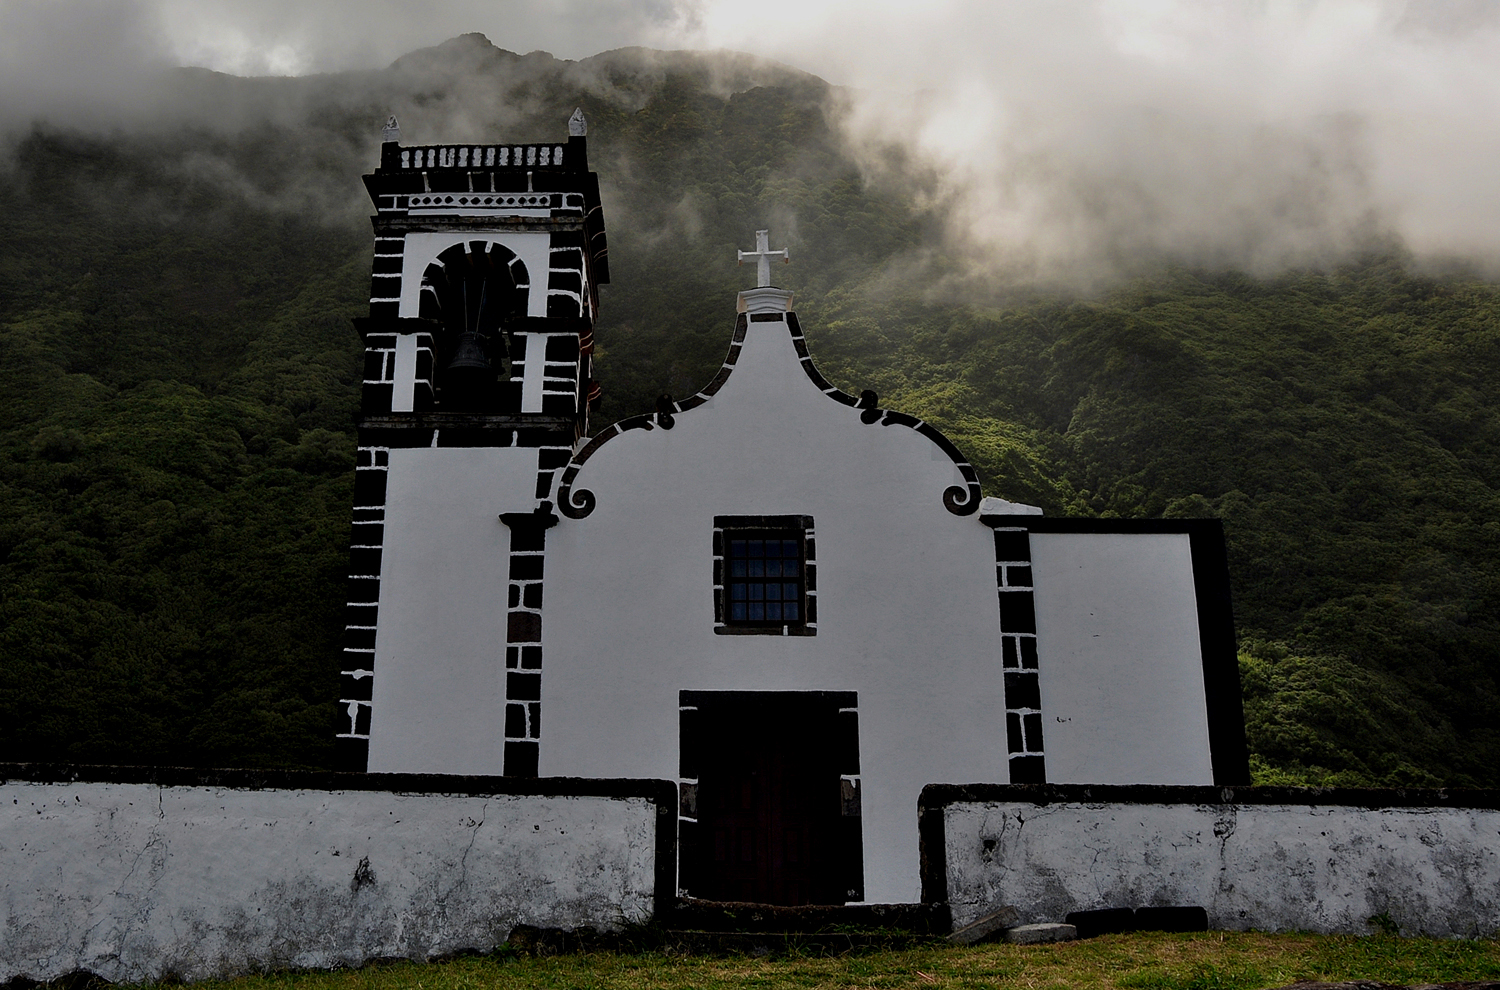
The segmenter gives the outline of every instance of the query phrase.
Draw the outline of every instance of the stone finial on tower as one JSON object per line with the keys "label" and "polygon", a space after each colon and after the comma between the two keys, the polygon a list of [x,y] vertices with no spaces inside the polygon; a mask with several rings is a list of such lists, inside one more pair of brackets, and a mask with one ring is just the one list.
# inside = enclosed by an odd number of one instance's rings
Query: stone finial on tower
{"label": "stone finial on tower", "polygon": [[586,119],[580,107],[575,109],[568,121],[569,136],[574,137],[584,137],[587,133],[587,124]]}
{"label": "stone finial on tower", "polygon": [[383,143],[391,143],[400,144],[400,128],[397,119],[394,115],[390,115],[382,130],[383,138]]}

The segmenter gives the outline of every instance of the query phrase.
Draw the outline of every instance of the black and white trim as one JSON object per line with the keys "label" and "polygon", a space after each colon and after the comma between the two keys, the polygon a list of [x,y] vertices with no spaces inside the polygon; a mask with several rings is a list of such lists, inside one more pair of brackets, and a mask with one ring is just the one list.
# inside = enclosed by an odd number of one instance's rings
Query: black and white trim
{"label": "black and white trim", "polygon": [[563,167],[567,144],[547,143],[519,145],[446,145],[397,147],[398,160],[393,166],[401,170],[489,168]]}
{"label": "black and white trim", "polygon": [[398,317],[405,247],[405,235],[378,234],[375,239],[369,306],[369,316],[377,318],[393,318]]}
{"label": "black and white trim", "polygon": [[1029,539],[1026,529],[1019,527],[996,527],[994,535],[1003,670],[1010,783],[1041,783],[1045,781],[1045,769],[1034,597]]}
{"label": "black and white trim", "polygon": [[906,414],[878,408],[876,393],[867,390],[858,398],[842,391],[827,381],[817,369],[812,359],[796,314],[789,312],[739,314],[725,361],[711,382],[695,395],[681,401],[660,406],[656,414],[630,417],[603,430],[577,453],[565,471],[558,487],[558,511],[571,519],[581,519],[592,513],[596,499],[590,490],[574,487],[579,472],[594,452],[614,437],[634,429],[673,428],[674,414],[686,412],[707,402],[721,389],[733,371],[744,342],[749,323],[783,323],[788,329],[804,372],[818,389],[835,402],[860,410],[860,420],[867,425],[905,426],[923,435],[939,447],[953,462],[964,480],[964,486],[951,486],[943,492],[943,503],[950,512],[960,516],[970,515],[978,510],[982,495],[977,472],[953,443],[931,424]]}
{"label": "black and white trim", "polygon": [[376,442],[391,449],[412,448],[504,447],[545,448],[570,451],[575,425],[572,417],[529,415],[488,415],[428,411],[413,413],[381,414],[366,416],[361,425],[361,439],[367,442]]}
{"label": "black and white trim", "polygon": [[[713,566],[714,632],[719,635],[760,635],[815,636],[817,632],[817,584],[816,539],[813,517],[801,515],[758,515],[754,516],[715,516],[712,540]],[[768,625],[736,625],[727,619],[730,604],[727,594],[729,585],[725,573],[727,552],[726,541],[734,537],[736,531],[764,532],[773,530],[796,534],[801,543],[801,619],[794,621]]]}
{"label": "black and white trim", "polygon": [[533,335],[542,363],[541,413],[559,415],[586,414],[583,392],[588,376],[587,365],[589,360],[581,351],[579,334],[573,333]]}
{"label": "black and white trim", "polygon": [[544,502],[532,513],[504,513],[499,518],[512,532],[509,557],[506,648],[506,696],[504,734],[504,772],[505,776],[537,777],[541,726],[542,616],[546,530],[559,522],[549,503]]}
{"label": "black and white trim", "polygon": [[552,233],[549,254],[546,313],[550,317],[574,318],[583,317],[593,320],[594,301],[586,288],[589,284],[585,271],[585,234],[581,231],[556,231]]}
{"label": "black and white trim", "polygon": [[424,318],[438,320],[442,311],[439,287],[448,275],[447,268],[450,264],[473,265],[473,256],[480,256],[494,268],[505,268],[516,294],[515,306],[518,312],[526,313],[530,292],[530,277],[525,264],[512,250],[499,242],[485,236],[450,246],[438,255],[424,270],[419,289],[419,313]]}
{"label": "black and white trim", "polygon": [[389,459],[389,448],[359,447],[357,455],[344,648],[339,697],[341,725],[337,737],[340,750],[339,763],[342,769],[364,771],[367,766],[372,704],[375,649],[379,607]]}
{"label": "black and white trim", "polygon": [[[795,313],[789,312],[784,315],[804,371],[812,382],[828,397],[842,404],[861,409],[860,420],[867,425],[879,424],[884,426],[899,425],[913,429],[934,443],[951,459],[965,481],[965,487],[951,486],[943,492],[944,507],[956,515],[970,515],[977,511],[982,495],[976,471],[954,444],[932,425],[910,415],[877,407],[878,398],[875,392],[866,390],[857,398],[841,391],[826,380],[817,369],[811,358],[802,329]],[[776,314],[753,314],[751,320],[776,319]]]}

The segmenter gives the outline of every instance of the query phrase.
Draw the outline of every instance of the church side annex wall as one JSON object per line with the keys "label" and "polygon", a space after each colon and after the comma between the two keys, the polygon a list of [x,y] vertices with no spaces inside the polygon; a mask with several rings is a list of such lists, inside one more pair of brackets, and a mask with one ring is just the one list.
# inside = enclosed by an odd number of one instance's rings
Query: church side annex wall
{"label": "church side annex wall", "polygon": [[1036,589],[1036,634],[1044,659],[1040,666],[1040,694],[1045,712],[1046,780],[1055,783],[1115,783],[1174,784],[1215,781],[1209,742],[1209,725],[1189,534],[1179,533],[1032,533],[1031,561]]}
{"label": "church side annex wall", "polygon": [[1494,936],[1500,924],[1500,792],[1474,791],[1043,785],[933,785],[923,793],[924,900],[947,900],[956,926],[967,924],[1004,903],[1017,906],[1024,922],[1062,921],[1071,911],[1198,905],[1206,910],[1209,929],[1371,934],[1375,915],[1390,920],[1402,934],[1470,938]]}
{"label": "church side annex wall", "polygon": [[659,889],[673,897],[676,788],[663,781],[516,780],[430,775],[382,775],[0,766],[0,982],[16,976],[45,981],[81,969],[120,983],[175,977],[192,980],[266,970],[355,966],[386,957],[421,959],[467,950],[489,950],[504,942],[514,925],[611,929],[652,916]]}

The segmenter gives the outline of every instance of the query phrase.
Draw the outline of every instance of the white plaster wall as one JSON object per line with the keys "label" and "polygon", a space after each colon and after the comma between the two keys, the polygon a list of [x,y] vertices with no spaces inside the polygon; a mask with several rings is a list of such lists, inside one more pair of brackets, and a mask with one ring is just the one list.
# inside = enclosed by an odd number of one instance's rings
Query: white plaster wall
{"label": "white plaster wall", "polygon": [[[933,781],[1008,780],[992,533],[973,516],[954,516],[941,504],[944,489],[963,481],[948,457],[921,435],[903,426],[863,425],[857,411],[822,396],[800,367],[787,330],[781,323],[751,323],[732,377],[708,404],[677,415],[674,430],[630,431],[601,446],[579,473],[574,488],[593,491],[597,508],[581,521],[565,518],[549,533],[543,631],[541,774],[599,777],[678,776],[679,690],[833,690],[858,692],[866,898],[881,903],[919,900],[916,802],[922,786]],[[712,537],[714,515],[803,514],[815,519],[818,629],[816,637],[715,636]]]}
{"label": "white plaster wall", "polygon": [[399,315],[403,317],[419,317],[421,279],[428,265],[432,264],[441,252],[456,244],[478,240],[501,244],[520,258],[525,264],[530,282],[527,316],[545,316],[548,275],[550,264],[550,233],[448,231],[407,233],[405,242]]}
{"label": "white plaster wall", "polygon": [[1044,805],[976,802],[948,806],[945,817],[949,896],[955,926],[967,924],[1003,903],[1018,906],[1024,922],[1061,921],[1069,911],[1124,907],[1194,905],[1206,908],[1210,928],[1281,930],[1369,934],[1369,917],[1386,912],[1404,934],[1467,937],[1492,936],[1500,927],[1500,811],[1445,808],[1363,808],[1340,806],[1059,803]]}
{"label": "white plaster wall", "polygon": [[[16,975],[44,981],[81,968],[117,982],[154,980],[171,973],[196,980],[267,969],[357,965],[382,956],[416,958],[500,944],[514,925],[609,928],[648,917],[654,900],[654,806],[644,798],[461,796],[355,791],[254,790],[96,783],[51,784],[9,781],[0,789],[0,981]],[[355,881],[363,861],[370,882]]]}
{"label": "white plaster wall", "polygon": [[[964,482],[948,456],[913,429],[861,423],[858,411],[829,400],[807,379],[784,323],[751,323],[733,373],[713,400],[677,415],[675,429],[632,430],[601,445],[579,472],[573,488],[593,492],[597,507],[584,519],[563,518],[548,532],[543,613],[541,773],[548,776],[677,778],[680,690],[851,691],[858,693],[866,898],[881,903],[919,900],[916,801],[929,782],[1009,781],[992,532],[974,516],[955,516],[942,505],[944,489]],[[509,532],[496,516],[535,508],[536,450],[436,449],[391,450],[369,764],[372,771],[496,774],[503,768],[504,659]],[[1052,781],[1206,783],[1212,781],[1188,537],[1184,535],[1033,534],[1046,766]],[[712,535],[715,515],[812,515],[816,545],[818,632],[811,637],[715,636]]]}
{"label": "white plaster wall", "polygon": [[1196,601],[1188,534],[1087,534],[1035,533],[1031,538],[1037,621],[1039,673],[1047,780],[1059,783],[1213,784]]}
{"label": "white plaster wall", "polygon": [[502,772],[506,624],[510,530],[497,518],[501,512],[529,512],[534,508],[538,451],[527,448],[415,448],[390,450],[378,633],[375,648],[369,763],[370,772],[424,772],[458,774],[498,774]]}
{"label": "white plaster wall", "polygon": [[409,412],[415,408],[415,381],[419,348],[416,334],[398,334],[396,338],[391,407],[392,412]]}

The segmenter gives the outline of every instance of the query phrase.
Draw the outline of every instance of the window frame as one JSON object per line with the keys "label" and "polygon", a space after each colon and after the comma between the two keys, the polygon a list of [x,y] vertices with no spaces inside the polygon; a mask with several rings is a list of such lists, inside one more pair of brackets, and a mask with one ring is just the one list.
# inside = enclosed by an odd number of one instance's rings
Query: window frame
{"label": "window frame", "polygon": [[[714,633],[723,635],[817,635],[815,536],[812,517],[803,515],[714,516],[713,553]],[[729,557],[730,541],[736,539],[767,539],[796,540],[800,548],[800,618],[796,620],[731,620]]]}

